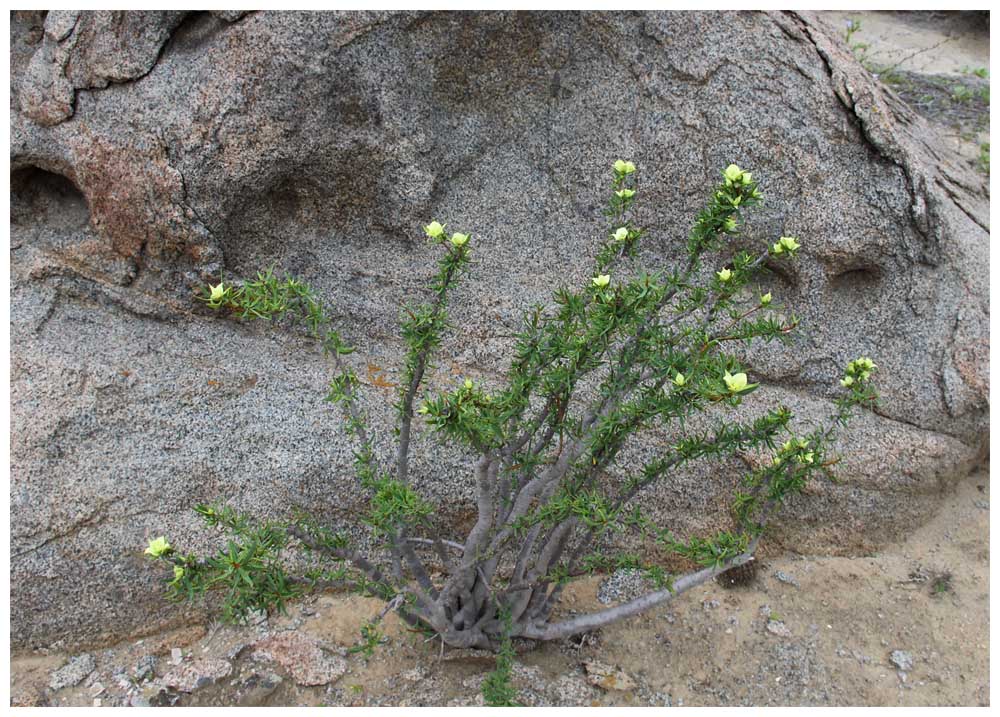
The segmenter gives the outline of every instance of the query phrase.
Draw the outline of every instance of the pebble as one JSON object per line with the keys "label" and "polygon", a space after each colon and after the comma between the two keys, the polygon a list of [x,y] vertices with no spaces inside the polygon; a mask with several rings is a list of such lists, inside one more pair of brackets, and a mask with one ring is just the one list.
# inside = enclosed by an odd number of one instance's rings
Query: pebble
{"label": "pebble", "polygon": [[597,661],[584,662],[588,683],[606,690],[624,691],[633,689],[637,686],[633,679],[622,670]]}
{"label": "pebble", "polygon": [[703,601],[702,606],[704,610],[708,611],[719,607],[721,603],[717,600],[707,600]]}
{"label": "pebble", "polygon": [[597,600],[603,604],[609,604],[613,602],[624,602],[641,596],[650,591],[652,584],[644,575],[642,571],[635,569],[619,569],[602,581],[598,589]]}
{"label": "pebble", "polygon": [[783,622],[775,620],[769,620],[766,627],[767,631],[781,637],[791,637],[791,632]]}
{"label": "pebble", "polygon": [[189,693],[211,684],[228,676],[232,670],[232,665],[226,660],[207,658],[197,658],[182,665],[177,665],[166,673],[162,679],[163,684],[180,692],[185,692]]}
{"label": "pebble", "polygon": [[913,666],[913,657],[911,653],[903,650],[895,650],[891,652],[889,659],[900,670],[905,672],[911,670]]}
{"label": "pebble", "polygon": [[400,673],[401,678],[406,681],[415,683],[424,679],[427,674],[426,668],[418,666]]}
{"label": "pebble", "polygon": [[77,685],[96,668],[95,658],[89,652],[70,658],[67,664],[53,672],[50,679],[49,687],[54,691],[64,688]]}
{"label": "pebble", "polygon": [[171,663],[175,665],[180,665],[184,658],[183,651],[179,648],[176,647],[171,649]]}
{"label": "pebble", "polygon": [[142,682],[147,679],[151,679],[154,676],[156,660],[155,656],[151,655],[146,655],[138,659],[133,669],[132,676],[136,682]]}
{"label": "pebble", "polygon": [[796,587],[800,587],[799,583],[795,577],[784,572],[779,570],[774,573],[774,577],[781,582],[792,585]]}

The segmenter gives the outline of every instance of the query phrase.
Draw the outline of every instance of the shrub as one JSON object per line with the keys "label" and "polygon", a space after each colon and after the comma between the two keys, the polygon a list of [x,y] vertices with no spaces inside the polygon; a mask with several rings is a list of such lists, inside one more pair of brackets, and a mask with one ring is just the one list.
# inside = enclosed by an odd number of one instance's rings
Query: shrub
{"label": "shrub", "polygon": [[[740,214],[762,198],[752,174],[730,164],[695,222],[678,266],[652,273],[634,267],[645,231],[633,222],[638,173],[631,162],[614,163],[605,234],[591,275],[581,287],[556,289],[551,307],[536,306],[525,314],[503,385],[495,388],[467,379],[447,391],[425,395],[423,382],[448,325],[448,304],[452,290],[469,270],[471,239],[432,221],[423,231],[441,250],[428,301],[406,305],[400,322],[407,348],[395,405],[399,436],[391,453],[378,446],[356,399],[363,385],[345,357],[352,351],[314,291],[301,281],[267,272],[248,282],[210,286],[202,298],[211,308],[245,319],[291,317],[301,322],[337,366],[326,400],[342,408],[345,428],[356,446],[354,472],[368,502],[364,520],[384,553],[366,555],[341,532],[309,515],[259,523],[225,505],[195,507],[209,526],[221,526],[230,536],[224,548],[206,557],[180,553],[161,537],[146,552],[173,567],[168,593],[179,600],[221,590],[226,618],[238,619],[255,610],[282,609],[288,600],[307,591],[344,588],[379,597],[408,624],[440,639],[443,645],[501,650],[509,662],[511,638],[553,640],[588,631],[649,609],[750,560],[779,506],[814,478],[829,474],[835,433],[857,407],[872,407],[877,399],[870,380],[877,366],[866,357],[848,363],[834,412],[826,423],[806,434],[793,432],[791,411],[780,406],[745,422],[727,420],[757,388],[730,348],[758,341],[787,341],[798,321],[784,317],[770,292],[752,291],[752,281],[766,272],[765,261],[794,261],[801,246],[795,237],[781,237],[754,252],[736,251],[727,262],[708,259],[739,233]],[[678,537],[643,512],[641,495],[695,461],[722,459],[737,452],[756,452],[760,466],[743,476],[733,498],[730,527],[713,535]],[[409,467],[413,420],[424,420],[440,438],[475,455],[476,522],[468,534],[453,540],[432,527],[433,504],[412,487]],[[647,595],[591,613],[559,619],[554,612],[566,584],[580,575],[622,566],[642,570],[655,585]],[[665,547],[698,567],[676,576],[638,556],[599,550],[609,537],[629,531]],[[681,436],[624,481],[608,473],[635,436],[656,426]],[[381,640],[379,617],[366,624],[359,651],[368,652]],[[494,701],[510,703],[502,664],[488,687]],[[717,422],[713,431],[692,431],[689,418],[704,411]],[[310,567],[296,573],[285,557],[301,549]],[[431,560],[443,577],[432,578]]]}

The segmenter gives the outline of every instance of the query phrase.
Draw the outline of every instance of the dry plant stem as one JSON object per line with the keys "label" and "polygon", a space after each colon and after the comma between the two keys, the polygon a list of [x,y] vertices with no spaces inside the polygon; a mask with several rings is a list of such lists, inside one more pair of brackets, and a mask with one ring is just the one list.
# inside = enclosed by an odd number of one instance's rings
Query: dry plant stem
{"label": "dry plant stem", "polygon": [[686,575],[674,581],[672,588],[649,593],[641,597],[617,606],[564,621],[539,625],[530,623],[518,625],[517,636],[540,640],[554,640],[568,637],[599,628],[640,613],[653,607],[662,604],[732,568],[750,561],[756,548],[756,539],[747,551],[726,561],[720,566],[707,568]]}

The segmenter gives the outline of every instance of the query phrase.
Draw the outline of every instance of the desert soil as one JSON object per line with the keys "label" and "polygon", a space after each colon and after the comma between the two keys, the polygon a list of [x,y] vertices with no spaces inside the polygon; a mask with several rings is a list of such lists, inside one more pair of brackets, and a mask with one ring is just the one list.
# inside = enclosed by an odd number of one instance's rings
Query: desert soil
{"label": "desert soil", "polygon": [[[988,705],[989,696],[989,472],[980,470],[943,495],[939,514],[905,540],[870,556],[848,558],[786,555],[764,559],[748,584],[732,586],[711,582],[652,612],[584,636],[536,647],[523,646],[514,675],[521,703],[535,705]],[[250,627],[199,625],[90,653],[96,668],[76,685],[51,690],[51,674],[68,660],[68,655],[15,655],[12,660],[12,701],[16,704],[82,705],[165,704],[194,705],[481,705],[480,680],[494,666],[492,655],[467,651],[444,652],[389,617],[386,623],[387,642],[369,658],[347,651],[359,641],[359,625],[380,610],[376,600],[343,595],[321,595],[293,605],[288,614]],[[289,659],[307,669],[320,671],[329,660],[339,664],[329,685],[297,685],[294,672],[254,654],[262,639],[292,632],[320,650],[299,650]],[[206,665],[223,665],[224,677],[187,692],[169,686],[175,661],[207,674]],[[562,606],[564,612],[598,609],[601,577],[576,583]],[[615,678],[590,677],[588,662],[610,666]],[[152,669],[140,677],[144,657]]]}
{"label": "desert soil", "polygon": [[[902,541],[869,556],[829,557],[788,554],[763,559],[748,583],[735,586],[710,583],[657,610],[585,636],[535,647],[522,645],[514,673],[521,703],[536,705],[989,705],[989,476],[987,467],[944,491],[938,515]],[[92,651],[83,657],[55,652],[11,655],[11,700],[14,705],[415,705],[482,704],[478,684],[494,664],[492,656],[471,651],[441,652],[438,644],[406,630],[390,616],[385,624],[388,641],[369,658],[348,651],[358,640],[360,624],[380,611],[374,600],[342,595],[322,595],[293,604],[287,616],[272,617],[249,627],[194,624],[179,630]],[[836,27],[856,18],[863,27],[852,40],[869,44],[868,58],[883,68],[896,65],[893,89],[938,126],[953,148],[974,164],[988,135],[988,80],[969,74],[971,69],[989,66],[988,32],[974,16],[930,13],[837,12],[827,14]],[[561,606],[564,612],[604,608],[598,600],[601,577],[576,583]],[[276,636],[297,636],[267,659],[260,643]],[[977,91],[972,100],[955,99],[957,84]],[[612,576],[611,586],[628,583],[624,576]]]}

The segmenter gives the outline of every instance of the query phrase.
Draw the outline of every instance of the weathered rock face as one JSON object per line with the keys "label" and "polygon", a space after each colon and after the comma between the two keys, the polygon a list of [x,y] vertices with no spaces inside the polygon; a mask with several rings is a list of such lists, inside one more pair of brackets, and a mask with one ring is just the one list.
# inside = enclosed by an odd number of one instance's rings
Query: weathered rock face
{"label": "weathered rock face", "polygon": [[[771,544],[832,553],[871,549],[929,515],[949,481],[985,456],[988,427],[988,198],[979,178],[944,154],[921,119],[870,79],[815,17],[790,14],[508,14],[60,13],[12,15],[12,274],[12,639],[18,647],[91,642],[154,628],[184,615],[164,606],[141,547],[155,534],[196,550],[209,540],[187,511],[194,501],[224,499],[261,516],[307,505],[332,522],[351,521],[359,505],[350,471],[351,445],[341,437],[334,409],[320,401],[330,368],[292,332],[228,322],[197,307],[191,289],[207,278],[247,276],[268,265],[299,274],[327,295],[338,310],[361,376],[369,363],[392,370],[401,354],[394,327],[403,299],[418,295],[435,266],[418,228],[432,216],[474,234],[476,266],[452,305],[457,330],[447,343],[432,388],[469,374],[488,383],[500,381],[521,312],[560,284],[584,279],[603,227],[599,210],[611,160],[628,157],[642,170],[641,222],[651,233],[644,256],[647,266],[670,265],[719,168],[734,160],[760,178],[767,204],[753,214],[746,235],[766,240],[788,233],[802,238],[803,259],[767,287],[801,316],[806,330],[792,349],[766,346],[748,358],[764,385],[748,409],[784,402],[807,422],[828,414],[834,381],[848,358],[868,353],[882,366],[883,408],[853,424],[847,436],[865,446],[838,466],[841,484],[817,486],[789,506]],[[702,467],[643,497],[645,505],[680,532],[717,527],[742,463]],[[417,487],[442,505],[442,518],[460,530],[471,509],[470,461],[425,437],[412,466]],[[384,446],[391,444],[390,390],[371,386],[364,398]],[[664,439],[654,434],[621,467],[627,472]]]}

